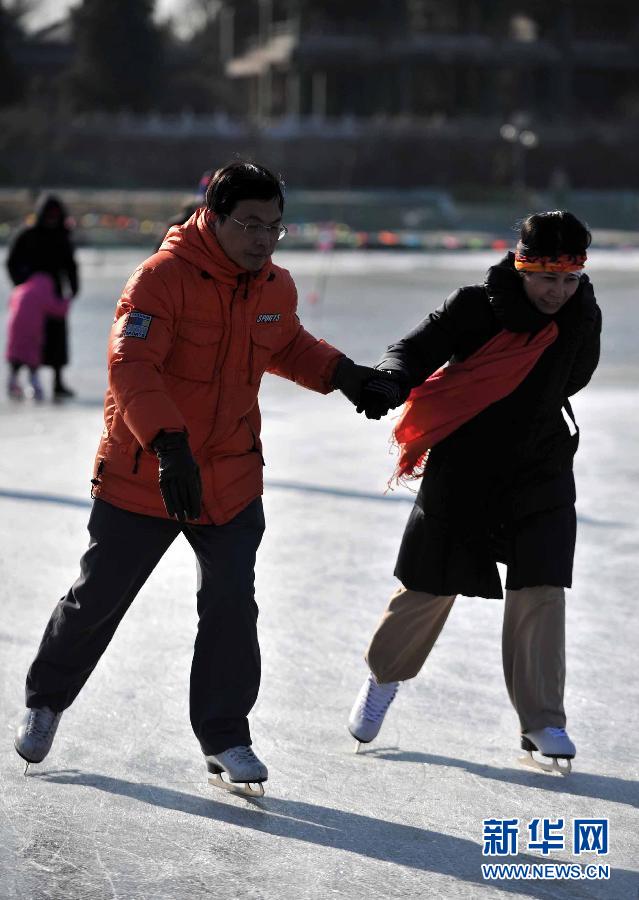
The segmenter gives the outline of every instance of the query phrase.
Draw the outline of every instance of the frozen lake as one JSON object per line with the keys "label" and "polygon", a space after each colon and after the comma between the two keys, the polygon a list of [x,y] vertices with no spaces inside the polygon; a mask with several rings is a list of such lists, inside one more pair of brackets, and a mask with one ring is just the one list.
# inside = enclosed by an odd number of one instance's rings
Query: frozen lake
{"label": "frozen lake", "polygon": [[[366,671],[361,654],[394,585],[392,566],[413,496],[405,489],[383,494],[394,463],[388,452],[390,421],[365,421],[340,394],[323,398],[269,375],[262,384],[267,530],[258,558],[257,580],[264,681],[251,723],[256,750],[270,768],[265,799],[251,802],[210,788],[188,720],[188,674],[195,629],[195,565],[186,541],[175,542],[135,602],[87,687],[63,718],[51,755],[26,778],[13,748],[13,729],[23,707],[23,680],[51,609],[77,575],[78,560],[86,545],[90,469],[101,429],[106,340],[118,292],[141,258],[137,251],[81,252],[82,291],[71,313],[72,357],[67,379],[79,396],[67,405],[12,403],[0,396],[0,558],[3,617],[0,629],[0,694],[4,739],[1,750],[0,898],[15,900],[178,900],[190,898],[520,898],[593,898],[637,900],[639,886],[636,622],[639,468],[635,454],[639,440],[638,257],[632,254],[593,252],[590,272],[604,316],[603,360],[591,384],[573,403],[583,433],[577,463],[579,533],[573,590],[568,593],[567,725],[579,751],[569,779],[539,775],[519,768],[517,722],[503,685],[500,642],[502,602],[460,598],[423,673],[402,688],[378,740],[357,757],[346,727],[348,712]],[[290,269],[298,284],[301,317],[307,329],[367,364],[460,285],[480,281],[493,254],[438,255],[350,254],[330,256],[280,253],[276,260]],[[608,864],[610,880],[484,880],[482,869],[483,819],[519,819],[521,853],[496,862]],[[609,819],[609,855],[573,854],[571,827],[574,818]],[[545,856],[524,846],[529,822],[564,819],[565,846]]]}

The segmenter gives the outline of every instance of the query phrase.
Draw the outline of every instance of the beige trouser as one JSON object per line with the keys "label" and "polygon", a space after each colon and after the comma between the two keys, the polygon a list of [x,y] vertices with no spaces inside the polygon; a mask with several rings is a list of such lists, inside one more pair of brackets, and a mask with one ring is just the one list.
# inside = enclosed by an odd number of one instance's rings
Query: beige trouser
{"label": "beige trouser", "polygon": [[[522,731],[546,727],[565,727],[566,721],[563,703],[565,675],[565,596],[563,587],[540,586],[506,592],[502,640],[503,669],[507,688],[511,701],[519,717]],[[400,587],[392,596],[372,638],[365,658],[378,683],[407,680],[416,676],[426,660],[453,606],[455,596],[437,596]]]}

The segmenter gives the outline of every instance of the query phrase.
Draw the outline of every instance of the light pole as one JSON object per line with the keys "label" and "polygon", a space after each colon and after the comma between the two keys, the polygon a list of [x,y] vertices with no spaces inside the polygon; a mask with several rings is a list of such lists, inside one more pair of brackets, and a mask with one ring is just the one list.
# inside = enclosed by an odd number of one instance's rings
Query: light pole
{"label": "light pole", "polygon": [[261,63],[262,67],[258,76],[258,118],[262,123],[270,117],[272,112],[272,75],[267,46],[272,35],[273,9],[273,0],[259,0],[258,12],[259,16],[259,44],[262,57]]}
{"label": "light pole", "polygon": [[500,129],[500,135],[502,139],[511,145],[512,188],[516,190],[523,190],[526,186],[526,152],[537,147],[539,143],[539,137],[535,132],[526,127],[526,117],[520,114],[512,117],[514,121],[503,124]]}

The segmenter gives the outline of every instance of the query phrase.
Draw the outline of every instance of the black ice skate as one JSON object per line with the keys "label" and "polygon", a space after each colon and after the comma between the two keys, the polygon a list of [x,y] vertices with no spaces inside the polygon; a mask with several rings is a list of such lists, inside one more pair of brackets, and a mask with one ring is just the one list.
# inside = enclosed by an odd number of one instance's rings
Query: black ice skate
{"label": "black ice skate", "polygon": [[61,716],[63,712],[56,712],[47,707],[27,709],[22,722],[16,730],[14,745],[17,752],[26,762],[24,773],[26,776],[30,763],[41,763],[50,751]]}
{"label": "black ice skate", "polygon": [[[519,762],[523,765],[540,771],[567,776],[572,770],[571,760],[576,756],[576,748],[564,728],[546,727],[546,728],[529,731],[521,735],[521,747],[528,754],[519,758]],[[533,757],[533,751],[538,751],[541,755],[552,759],[552,763],[546,763]],[[560,767],[558,759],[566,760],[565,764]]]}
{"label": "black ice skate", "polygon": [[[208,771],[210,775],[208,780],[211,785],[249,797],[260,797],[264,795],[263,783],[268,779],[268,772],[266,767],[257,757],[250,746],[236,746],[214,755],[205,756]],[[223,773],[227,773],[228,781],[223,778]]]}

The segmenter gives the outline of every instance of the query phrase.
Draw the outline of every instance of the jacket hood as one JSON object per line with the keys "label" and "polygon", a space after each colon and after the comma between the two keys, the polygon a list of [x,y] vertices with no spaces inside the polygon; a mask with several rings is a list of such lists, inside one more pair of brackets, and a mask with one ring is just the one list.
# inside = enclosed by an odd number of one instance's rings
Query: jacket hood
{"label": "jacket hood", "polygon": [[521,277],[514,266],[514,253],[509,252],[499,263],[488,270],[485,280],[485,286],[491,307],[502,327],[513,332],[530,332],[535,333],[545,327],[552,317],[537,310],[526,296]]}
{"label": "jacket hood", "polygon": [[232,261],[221,247],[213,229],[216,215],[205,208],[198,208],[184,224],[171,227],[167,233],[159,249],[172,253],[210,275],[219,281],[236,286],[239,276],[249,274],[255,285],[267,280],[273,269],[271,258],[257,273],[249,272]]}
{"label": "jacket hood", "polygon": [[35,212],[36,220],[35,225],[41,228],[45,216],[52,207],[56,207],[60,210],[61,216],[61,220],[60,229],[67,230],[65,222],[68,216],[68,212],[64,203],[56,195],[50,194],[44,196],[37,204]]}

